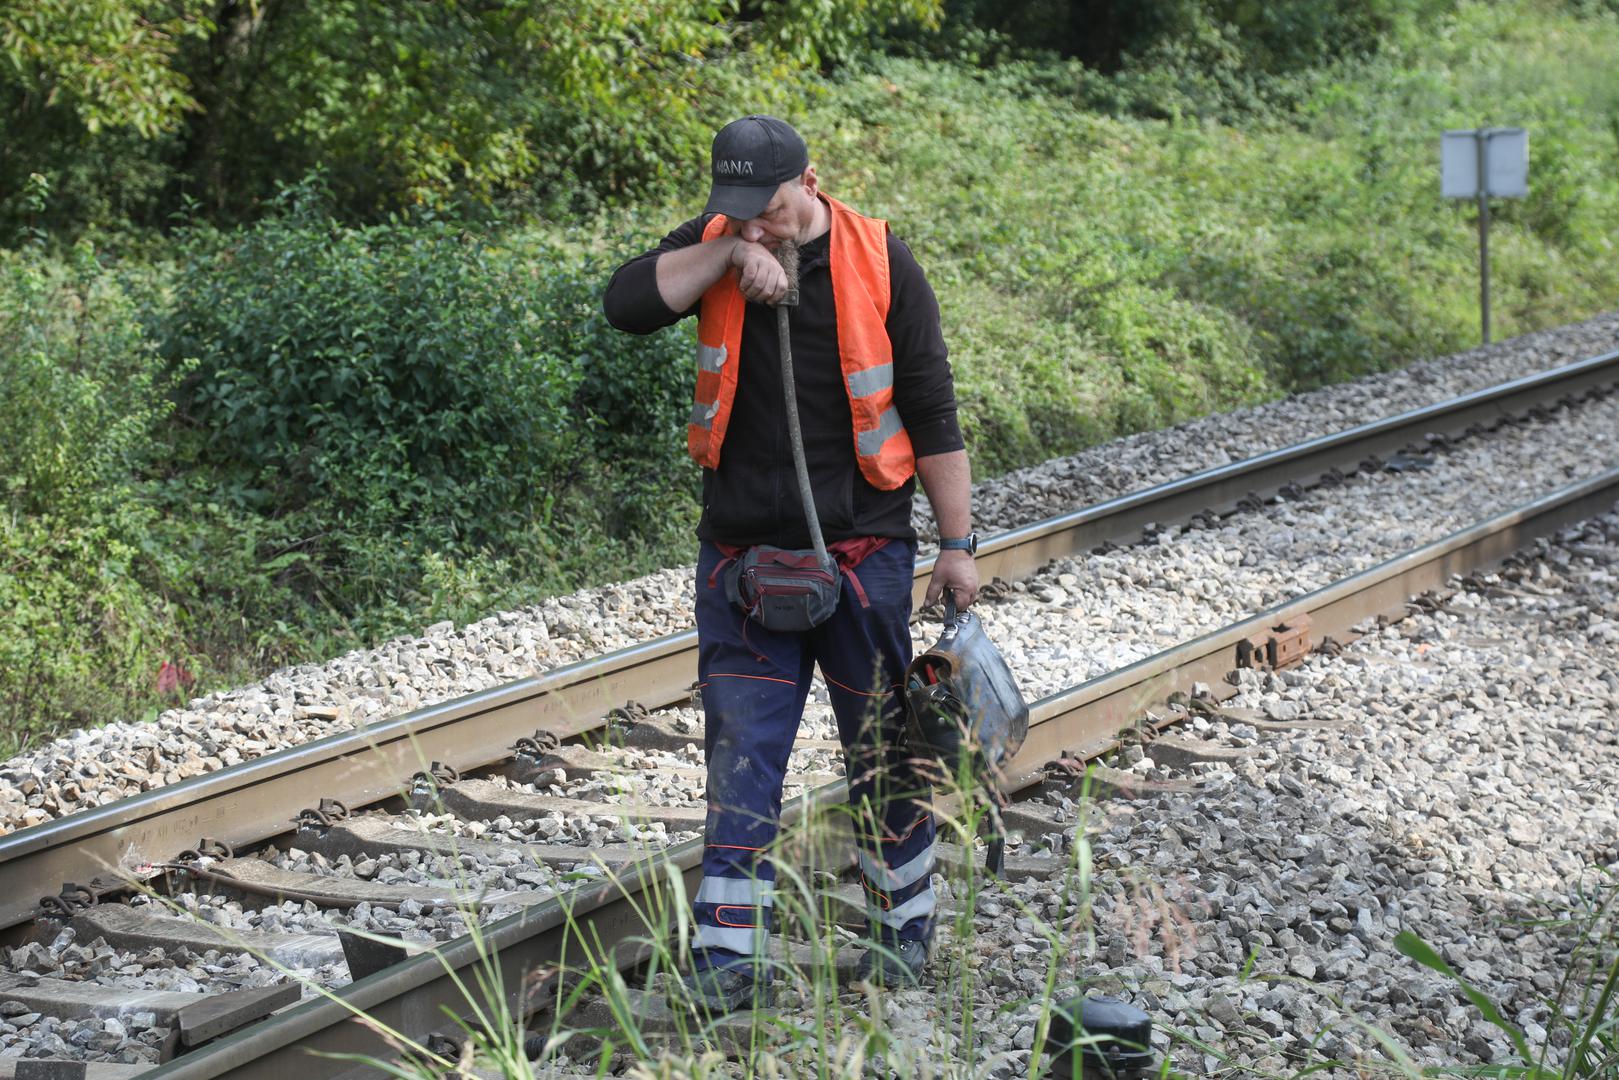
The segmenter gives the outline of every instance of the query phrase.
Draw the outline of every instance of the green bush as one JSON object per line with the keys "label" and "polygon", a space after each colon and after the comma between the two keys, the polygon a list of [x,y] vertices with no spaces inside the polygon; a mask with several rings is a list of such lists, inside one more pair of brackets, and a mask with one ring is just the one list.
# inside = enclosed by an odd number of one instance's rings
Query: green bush
{"label": "green bush", "polygon": [[497,248],[439,219],[345,228],[331,220],[316,181],[289,190],[276,214],[237,232],[195,228],[180,241],[171,310],[159,323],[167,355],[196,359],[179,392],[181,412],[193,429],[179,440],[182,457],[208,479],[208,500],[260,523],[259,566],[280,584],[329,612],[322,623],[359,640],[418,626],[425,611],[475,618],[479,601],[499,594],[509,606],[661,560],[674,534],[691,526],[692,484],[668,479],[683,419],[691,347],[679,333],[630,340],[610,329],[601,310],[600,290],[608,268],[566,237],[514,236]]}
{"label": "green bush", "polygon": [[628,339],[606,326],[599,294],[608,267],[567,237],[526,236],[495,249],[438,220],[352,229],[331,222],[312,183],[288,194],[281,213],[240,232],[193,229],[179,239],[172,268],[137,279],[107,267],[85,243],[60,260],[36,243],[0,255],[0,419],[0,603],[12,614],[0,634],[0,754],[70,724],[152,711],[187,688],[159,693],[155,677],[164,662],[186,668],[197,690],[290,661],[310,659],[449,617],[464,621],[599,580],[651,569],[688,544],[695,518],[694,473],[679,468],[690,356],[689,332]]}
{"label": "green bush", "polygon": [[88,243],[80,243],[65,263],[49,258],[36,245],[19,252],[0,251],[0,476],[11,510],[25,514],[64,512],[105,504],[125,488],[141,461],[151,430],[168,411],[163,366],[141,329],[135,304],[117,277],[104,271]]}
{"label": "green bush", "polygon": [[179,660],[185,650],[170,597],[150,586],[148,537],[156,512],[146,501],[142,472],[149,463],[151,439],[168,413],[166,367],[140,327],[136,303],[120,277],[102,266],[88,244],[79,244],[65,261],[49,256],[41,244],[0,253],[0,610],[7,611],[0,632],[0,753],[38,729],[45,731],[140,706],[152,699],[152,677],[163,660]]}
{"label": "green bush", "polygon": [[566,479],[580,447],[581,426],[571,404],[580,377],[575,358],[554,349],[553,329],[564,317],[530,275],[495,256],[485,245],[441,221],[347,229],[329,220],[312,186],[291,190],[280,212],[237,234],[193,231],[182,240],[172,316],[164,323],[165,350],[171,358],[196,357],[180,393],[181,409],[201,430],[198,457],[228,475],[243,507],[275,515],[310,509],[323,524],[374,535],[392,533],[416,543],[475,546],[505,534],[505,521],[545,512],[548,480]]}

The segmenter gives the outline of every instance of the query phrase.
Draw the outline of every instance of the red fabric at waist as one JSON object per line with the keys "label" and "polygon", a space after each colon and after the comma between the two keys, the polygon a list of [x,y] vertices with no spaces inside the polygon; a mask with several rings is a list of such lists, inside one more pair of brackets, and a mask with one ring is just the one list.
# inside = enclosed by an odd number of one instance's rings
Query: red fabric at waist
{"label": "red fabric at waist", "polygon": [[[827,545],[827,550],[845,571],[859,566],[865,559],[888,544],[892,538],[886,537],[864,536],[836,541]],[[714,542],[715,548],[728,560],[737,558],[747,551],[747,547]]]}
{"label": "red fabric at waist", "polygon": [[[865,536],[843,539],[827,545],[827,549],[850,582],[862,607],[869,607],[869,601],[863,586],[854,571],[865,559],[888,544],[892,538],[887,537]],[[714,542],[715,547],[723,557],[710,575],[709,586],[715,588],[720,572],[727,563],[739,558],[749,549],[745,547]]]}

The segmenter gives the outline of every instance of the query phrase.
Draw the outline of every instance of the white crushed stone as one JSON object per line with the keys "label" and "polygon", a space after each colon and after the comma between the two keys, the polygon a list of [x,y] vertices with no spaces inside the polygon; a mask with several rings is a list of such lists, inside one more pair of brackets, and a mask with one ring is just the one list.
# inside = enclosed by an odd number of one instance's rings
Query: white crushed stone
{"label": "white crushed stone", "polygon": [[1463,442],[1433,456],[1427,469],[1357,475],[1340,487],[1310,489],[1300,500],[1275,502],[1260,513],[1238,513],[1213,528],[1167,528],[1149,542],[1107,553],[1057,560],[1026,580],[1013,583],[1005,599],[975,605],[989,634],[1007,657],[1026,696],[1034,699],[1108,672],[1351,575],[1579,479],[1619,465],[1619,395],[1559,413],[1544,427]]}
{"label": "white crushed stone", "polygon": [[[1619,313],[1611,313],[1581,323],[1521,337],[1269,403],[1206,416],[1164,431],[1139,433],[990,480],[974,487],[974,519],[981,533],[1009,529],[1210,468],[1214,468],[1501,383],[1619,349]],[[924,537],[934,536],[931,518],[920,501],[912,522]]]}
{"label": "white crushed stone", "polygon": [[597,848],[611,844],[650,844],[664,846],[695,838],[700,834],[694,831],[670,831],[663,822],[640,822],[625,820],[605,812],[599,815],[552,813],[535,818],[516,820],[503,815],[488,821],[465,821],[452,814],[410,812],[395,820],[407,827],[438,836],[538,846],[547,844]]}
{"label": "white crushed stone", "polygon": [[[561,766],[544,770],[531,782],[499,781],[517,792],[603,803],[607,805],[706,806],[705,791],[685,774],[705,769],[701,749],[693,743],[676,752],[640,747],[607,746],[600,753],[623,771],[570,774]],[[842,775],[844,761],[839,750],[799,746],[790,753],[783,798],[791,798],[807,790],[800,777],[812,773]],[[836,739],[835,719],[825,698],[824,685],[817,679],[821,700],[809,706],[799,730],[799,739]],[[688,715],[701,718],[698,709],[682,707],[663,710],[660,715]],[[557,843],[580,843],[579,839],[565,839],[564,822],[558,821],[558,832],[547,837]]]}
{"label": "white crushed stone", "polygon": [[[1483,1019],[1451,981],[1395,951],[1395,934],[1410,929],[1492,1001],[1557,1070],[1570,1042],[1554,1011],[1578,1015],[1579,988],[1600,983],[1619,937],[1611,910],[1604,944],[1577,955],[1579,931],[1556,920],[1599,906],[1619,866],[1619,538],[1618,512],[1584,523],[1537,545],[1537,555],[1457,593],[1439,610],[1368,632],[1335,659],[1317,655],[1283,673],[1242,672],[1240,693],[1221,708],[1260,720],[1205,719],[1194,728],[1214,745],[1249,749],[1237,763],[1203,762],[1177,772],[1151,762],[1152,746],[1127,748],[1118,762],[1150,778],[1180,780],[1183,791],[1091,804],[1053,795],[1053,808],[1086,815],[1095,886],[1087,895],[1073,876],[987,885],[970,926],[947,923],[922,988],[885,995],[878,1005],[896,1038],[885,1075],[990,1078],[1027,1076],[1048,975],[1058,1001],[1084,991],[1121,997],[1153,1016],[1157,1056],[1169,1055],[1178,1076],[1295,1075],[1313,1065],[1332,1077],[1380,1075],[1393,1065],[1367,1026],[1385,1032],[1417,1068],[1516,1062],[1506,1035]],[[869,1001],[850,989],[829,1040],[861,1036]],[[945,905],[962,904],[962,881],[934,878]],[[963,999],[972,1001],[974,1040],[961,1040]],[[786,1019],[819,1024],[822,1015],[788,1007]],[[1562,977],[1573,966],[1572,997],[1557,1000]]]}
{"label": "white crushed stone", "polygon": [[[530,891],[545,894],[556,890],[559,875],[550,867],[530,861],[514,850],[488,860],[468,851],[454,854],[417,851],[376,853],[355,860],[345,853],[330,859],[319,852],[308,852],[294,846],[283,852],[273,847],[258,855],[280,869],[340,879],[358,878],[384,885],[401,885],[453,889],[476,893],[487,891]],[[350,911],[361,912],[370,906],[361,904]],[[502,910],[497,906],[486,910]]]}
{"label": "white crushed stone", "polygon": [[[1319,656],[1280,674],[1245,672],[1223,716],[1190,725],[1213,744],[1249,750],[1237,764],[1201,763],[1179,773],[1151,760],[1152,746],[1127,748],[1119,762],[1149,778],[1197,781],[1193,790],[1084,807],[1058,797],[1053,817],[1087,814],[1096,875],[1088,907],[1070,879],[993,886],[980,901],[969,942],[948,925],[923,988],[884,996],[878,1007],[906,1050],[895,1066],[932,1062],[935,1076],[1009,1077],[1028,1074],[1043,988],[1053,963],[1059,998],[1082,986],[1123,996],[1156,1017],[1159,1049],[1185,1075],[1289,1073],[1323,1061],[1341,1062],[1325,1075],[1350,1075],[1383,1053],[1364,1025],[1386,1031],[1419,1066],[1509,1061],[1510,1046],[1447,981],[1394,951],[1394,934],[1414,930],[1558,1063],[1568,1048],[1547,1002],[1573,958],[1574,935],[1538,920],[1577,907],[1619,870],[1619,613],[1619,514],[1608,514],[1538,543],[1534,557],[1459,592],[1441,610],[1368,632],[1335,660]],[[135,956],[97,942],[76,946],[69,932],[52,943],[6,951],[4,967],[150,989],[193,989],[221,977],[239,986],[265,985],[276,974],[248,956],[155,951]],[[415,907],[331,913],[291,903],[247,911],[231,900],[182,893],[180,904],[210,922],[233,928],[302,931],[353,924],[427,943],[465,931],[459,913]],[[99,1060],[147,1061],[155,1039],[139,1029],[20,1015],[0,1000],[0,1053],[47,1052]],[[399,862],[453,879],[465,868],[410,851]],[[963,994],[970,995],[977,1036],[970,1047],[954,1036]],[[346,856],[330,862],[290,851],[293,868],[353,872]],[[960,882],[935,879],[945,904],[960,903]],[[859,1017],[868,1002],[850,990],[843,1005]],[[312,976],[341,982],[337,969]]]}
{"label": "white crushed stone", "polygon": [[[503,612],[459,629],[447,622],[428,627],[420,637],[397,639],[319,664],[299,665],[273,673],[256,684],[200,697],[148,724],[115,722],[99,729],[76,731],[0,765],[0,833],[25,827],[461,695],[532,676],[581,659],[690,628],[691,569],[683,567],[558,598],[519,611]],[[975,486],[976,520],[983,531],[1012,527],[1195,471],[1610,350],[1619,342],[1619,313],[1272,403],[1129,438]]]}
{"label": "white crushed stone", "polygon": [[[64,928],[48,944],[39,942],[0,951],[0,970],[128,989],[185,992],[227,989],[255,989],[281,982],[282,973],[252,957],[209,950],[199,956],[186,949],[153,948],[139,953],[115,948],[99,937],[78,944],[73,928]],[[7,1000],[0,990],[0,1058],[27,1056],[126,1064],[158,1064],[169,1029],[159,1023],[155,1012],[135,1010],[115,1018],[59,1018],[28,1011],[23,1002]]]}

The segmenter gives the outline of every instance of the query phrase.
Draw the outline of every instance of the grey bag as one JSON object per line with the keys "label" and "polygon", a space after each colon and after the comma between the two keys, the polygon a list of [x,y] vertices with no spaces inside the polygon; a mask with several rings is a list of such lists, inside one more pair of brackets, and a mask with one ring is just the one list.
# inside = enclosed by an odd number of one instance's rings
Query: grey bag
{"label": "grey bag", "polygon": [[1021,748],[1028,730],[1029,711],[1008,665],[983,629],[978,617],[968,610],[958,614],[947,589],[945,629],[938,642],[911,662],[906,672],[905,691],[909,717],[908,730],[913,743],[935,757],[951,775],[960,775],[964,767],[975,775],[998,769]]}
{"label": "grey bag", "polygon": [[836,610],[841,592],[841,571],[830,555],[823,565],[815,550],[792,550],[760,545],[748,549],[728,567],[724,578],[727,598],[747,612],[748,616],[770,630],[779,632],[806,631],[826,621]]}

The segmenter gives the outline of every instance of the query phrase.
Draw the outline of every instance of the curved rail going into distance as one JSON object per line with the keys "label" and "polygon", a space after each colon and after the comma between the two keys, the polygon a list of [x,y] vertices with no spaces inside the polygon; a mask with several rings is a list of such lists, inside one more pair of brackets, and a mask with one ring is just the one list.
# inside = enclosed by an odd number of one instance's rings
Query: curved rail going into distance
{"label": "curved rail going into distance", "polygon": [[[655,708],[686,698],[695,667],[695,632],[677,634],[286,750],[164,788],[0,837],[0,929],[29,921],[38,899],[68,880],[116,888],[122,875],[171,859],[206,835],[240,847],[272,838],[319,793],[359,806],[398,794],[403,780],[431,760],[466,772],[507,759],[514,740],[542,728],[564,739],[601,727],[606,711],[633,699]],[[1019,578],[1048,562],[1108,543],[1132,543],[1147,525],[1179,523],[1360,468],[1368,459],[1500,424],[1553,403],[1612,391],[1619,383],[1618,351],[1190,476],[1003,534],[985,543],[977,557],[983,577]],[[1308,610],[1319,633],[1340,630],[1369,615],[1401,610],[1406,600],[1459,571],[1493,563],[1534,537],[1612,506],[1619,496],[1619,471],[1575,485],[1323,590],[1041,701],[1034,706],[1030,736],[1013,769],[1030,772],[1055,757],[1096,753],[1148,703],[1194,681],[1215,682],[1232,668],[1235,643]],[[332,1000],[312,1000],[193,1052],[150,1074],[155,1077],[272,1076],[293,1067],[323,1077],[360,1071],[346,1062],[305,1056],[308,1048],[344,1053],[386,1053],[374,1031],[351,1020],[349,1006],[365,1009],[398,1030],[419,1034],[446,1026],[441,1006],[467,1008],[448,974],[478,960],[477,945],[464,937],[347,986]],[[624,897],[674,862],[694,888],[700,847],[695,841],[623,872],[620,886],[601,883],[515,915],[484,929],[512,988],[559,950],[570,912],[587,913],[605,940],[629,930],[634,915]],[[917,569],[916,595],[925,589],[932,561]],[[825,788],[805,798],[838,799],[838,791]]]}
{"label": "curved rail going into distance", "polygon": [[[68,881],[85,883],[116,870],[166,861],[207,835],[240,847],[274,835],[320,791],[360,806],[397,793],[402,779],[432,760],[466,772],[504,759],[515,739],[543,728],[564,739],[597,728],[605,712],[632,699],[657,709],[687,697],[695,668],[695,630],[635,646],[272,754],[0,837],[0,930],[28,920],[38,899]],[[1157,486],[1001,534],[985,542],[978,556],[981,577],[1016,579],[1044,564],[1107,543],[1131,543],[1146,525],[1185,522],[1201,512],[1225,513],[1250,496],[1266,499],[1291,484],[1307,486],[1329,471],[1352,472],[1371,456],[1391,453],[1420,440],[1453,437],[1539,407],[1619,385],[1619,350]],[[932,570],[931,559],[919,565],[915,590],[919,600]]]}
{"label": "curved rail going into distance", "polygon": [[[1238,644],[1270,628],[1308,614],[1317,633],[1342,634],[1370,616],[1402,614],[1410,598],[1440,587],[1453,575],[1491,566],[1539,537],[1612,508],[1619,499],[1619,468],[1557,491],[1304,596],[1036,702],[1032,705],[1029,737],[1008,772],[1029,784],[1044,761],[1096,755],[1147,705],[1197,681],[1216,682],[1235,667]],[[420,1036],[449,1028],[448,1014],[469,1014],[466,988],[478,985],[470,969],[486,960],[478,945],[466,936],[339,989],[330,1000],[313,999],[194,1051],[146,1075],[153,1080],[211,1080],[218,1077],[282,1080],[294,1069],[306,1080],[344,1080],[369,1075],[372,1070],[330,1057],[312,1058],[308,1054],[388,1056],[388,1047],[371,1027],[353,1018],[361,1010],[388,1027]],[[685,842],[619,872],[617,883],[605,881],[489,925],[482,933],[512,1004],[532,985],[530,975],[563,962],[570,921],[588,922],[604,942],[619,941],[644,931],[636,894],[662,883],[670,863],[684,874],[688,896],[698,886],[702,840]],[[843,800],[841,782],[795,800],[783,815],[790,820],[801,817],[811,803]],[[548,1003],[530,994],[523,1002],[531,1008]],[[641,957],[632,949],[618,959],[629,964]]]}

